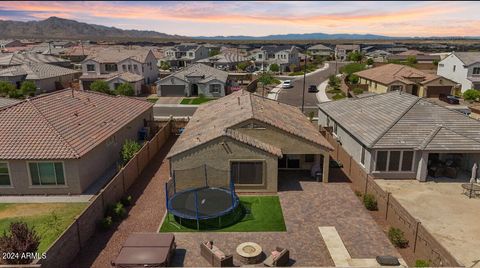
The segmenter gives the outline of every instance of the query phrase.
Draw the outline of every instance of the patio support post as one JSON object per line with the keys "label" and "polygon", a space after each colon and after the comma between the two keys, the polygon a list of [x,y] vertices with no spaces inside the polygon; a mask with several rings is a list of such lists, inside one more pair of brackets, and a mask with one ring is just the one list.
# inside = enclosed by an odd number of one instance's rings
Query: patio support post
{"label": "patio support post", "polygon": [[421,152],[421,158],[418,165],[417,169],[417,173],[416,178],[418,181],[422,181],[422,182],[426,181],[427,175],[427,169],[429,153],[427,152]]}
{"label": "patio support post", "polygon": [[330,157],[328,152],[324,152],[326,153],[323,153],[323,170],[322,179],[323,183],[328,183],[329,171],[329,167]]}

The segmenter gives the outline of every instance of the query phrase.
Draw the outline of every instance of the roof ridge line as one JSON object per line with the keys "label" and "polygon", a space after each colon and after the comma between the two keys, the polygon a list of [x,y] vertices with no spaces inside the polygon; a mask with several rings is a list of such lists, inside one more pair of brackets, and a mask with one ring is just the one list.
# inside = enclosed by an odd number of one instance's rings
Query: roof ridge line
{"label": "roof ridge line", "polygon": [[[375,140],[371,142],[369,147],[373,147],[391,128],[403,118],[403,116],[413,108],[421,99],[422,98],[417,97],[417,99],[402,113],[386,128],[386,130],[381,133]],[[409,93],[405,93],[403,94],[407,94]]]}
{"label": "roof ridge line", "polygon": [[418,147],[420,150],[424,150],[433,139],[439,132],[442,128],[446,128],[443,125],[439,124],[436,125],[436,126],[422,142]]}
{"label": "roof ridge line", "polygon": [[65,143],[71,150],[78,159],[80,156],[80,155],[77,151],[65,138],[51,123],[46,117],[38,108],[33,102],[28,99],[25,101],[30,104],[39,114],[47,124]]}
{"label": "roof ridge line", "polygon": [[463,137],[474,141],[478,143],[480,143],[480,141],[465,135],[461,133],[459,133],[456,131],[448,127],[444,126],[442,127],[454,133]]}

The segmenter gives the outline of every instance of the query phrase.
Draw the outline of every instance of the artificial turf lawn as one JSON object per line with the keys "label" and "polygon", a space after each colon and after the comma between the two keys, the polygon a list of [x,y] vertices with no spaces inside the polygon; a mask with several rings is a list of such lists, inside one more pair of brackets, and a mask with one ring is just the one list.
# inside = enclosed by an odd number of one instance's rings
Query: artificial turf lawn
{"label": "artificial turf lawn", "polygon": [[[235,232],[270,232],[286,231],[286,228],[280,203],[278,196],[241,196],[239,209],[241,209],[244,213],[240,214],[241,218],[239,221],[228,226],[218,229],[213,229],[201,228],[201,231]],[[196,232],[195,225],[196,223],[193,224],[192,228],[188,228],[175,222],[173,215],[168,214],[161,227],[159,232]],[[218,220],[213,219],[211,224],[216,227]],[[222,218],[222,222],[228,222],[229,218]],[[205,222],[201,225],[205,227]]]}
{"label": "artificial turf lawn", "polygon": [[179,104],[185,104],[196,105],[204,103],[209,101],[214,100],[214,98],[198,97],[196,98],[186,98],[182,99],[181,103]]}
{"label": "artificial turf lawn", "polygon": [[0,235],[3,235],[3,232],[8,230],[11,222],[18,221],[26,222],[29,227],[33,227],[36,232],[40,236],[41,240],[38,250],[39,254],[45,252],[48,248],[61,234],[74,220],[74,218],[80,214],[82,210],[86,207],[88,203],[41,203],[37,204],[29,203],[0,203]]}

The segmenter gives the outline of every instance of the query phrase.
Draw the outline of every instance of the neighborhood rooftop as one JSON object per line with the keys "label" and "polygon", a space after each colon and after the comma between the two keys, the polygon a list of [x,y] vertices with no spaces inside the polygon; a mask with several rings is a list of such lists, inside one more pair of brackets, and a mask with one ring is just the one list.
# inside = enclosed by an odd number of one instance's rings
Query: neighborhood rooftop
{"label": "neighborhood rooftop", "polygon": [[222,136],[227,136],[276,155],[281,155],[281,150],[272,145],[267,144],[241,134],[231,128],[237,125],[248,120],[253,119],[278,128],[291,134],[322,146],[328,150],[333,150],[331,146],[326,140],[301,112],[298,108],[272,100],[241,90],[215,101],[210,102],[199,107],[187,125],[184,131],[170,151],[168,158],[203,144]]}
{"label": "neighborhood rooftop", "polygon": [[48,55],[44,55],[36,53],[26,53],[22,54],[16,53],[0,53],[0,66],[19,65],[29,62],[40,63],[65,63],[70,61],[64,59]]}
{"label": "neighborhood rooftop", "polygon": [[187,77],[199,77],[203,78],[198,83],[205,83],[212,80],[227,81],[228,73],[224,71],[205,65],[205,64],[198,63],[189,66],[162,79],[167,79],[172,76],[185,81],[187,80]]}
{"label": "neighborhood rooftop", "polygon": [[16,66],[9,67],[4,69],[0,69],[0,77],[4,77],[21,76],[26,75],[26,80],[37,80],[55,77],[71,74],[81,73],[78,71],[74,70],[53,65],[44,63],[39,63],[29,62],[24,64]]}
{"label": "neighborhood rooftop", "polygon": [[139,62],[142,63],[146,62],[147,57],[151,50],[142,48],[132,48],[128,49],[114,48],[108,48],[106,49],[100,50],[93,54],[88,56],[86,60],[91,60],[95,61],[99,63],[116,63],[130,58]]}
{"label": "neighborhood rooftop", "polygon": [[480,61],[480,52],[454,52],[453,54],[459,58],[466,66],[468,66],[475,63],[479,63]]}
{"label": "neighborhood rooftop", "polygon": [[374,68],[368,69],[355,73],[357,76],[378,82],[382,84],[387,85],[396,81],[400,81],[406,84],[416,84],[415,81],[409,79],[421,79],[421,83],[426,83],[441,77],[435,74],[426,73],[417,69],[408,66],[397,64],[387,64]]}
{"label": "neighborhood rooftop", "polygon": [[127,124],[133,119],[150,109],[151,103],[127,97],[113,96],[94,92],[66,89],[26,100],[0,109],[0,120],[2,124],[0,131],[0,159],[72,159],[81,157]]}
{"label": "neighborhood rooftop", "polygon": [[458,112],[451,110],[419,97],[397,91],[355,99],[349,99],[319,104],[319,108],[341,126],[346,129],[363,144],[370,148],[393,148],[441,150],[480,150],[480,122],[470,118]]}

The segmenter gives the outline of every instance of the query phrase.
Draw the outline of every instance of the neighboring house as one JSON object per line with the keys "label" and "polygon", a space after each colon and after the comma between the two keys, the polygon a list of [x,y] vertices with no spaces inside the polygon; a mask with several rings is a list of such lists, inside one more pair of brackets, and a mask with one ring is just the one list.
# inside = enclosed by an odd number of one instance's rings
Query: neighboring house
{"label": "neighboring house", "polygon": [[22,81],[30,81],[34,82],[37,88],[36,94],[49,92],[69,87],[74,80],[78,79],[81,73],[78,71],[49,64],[29,62],[25,64],[9,67],[4,69],[0,69],[0,80],[4,80],[16,85],[17,88],[20,88]]}
{"label": "neighboring house", "polygon": [[402,53],[408,51],[408,48],[400,46],[391,46],[393,47],[389,47],[385,49],[388,52],[394,54]]}
{"label": "neighboring house", "polygon": [[0,69],[16,66],[24,64],[31,62],[36,63],[45,63],[58,66],[67,68],[71,66],[71,62],[68,60],[52,56],[45,55],[34,53],[0,53]]}
{"label": "neighboring house", "polygon": [[94,92],[66,89],[59,91],[28,99],[19,103],[0,109],[0,121],[3,125],[0,129],[0,168],[0,194],[4,195],[55,194],[80,194],[85,192],[92,184],[107,183],[116,169],[119,161],[121,148],[126,139],[136,140],[140,130],[146,126],[147,122],[152,120],[152,103],[128,97],[108,95]]}
{"label": "neighboring house", "polygon": [[54,49],[61,48],[67,48],[75,46],[76,45],[72,42],[68,41],[53,41],[51,42],[50,43],[51,47],[56,48]]}
{"label": "neighboring house", "polygon": [[346,61],[347,59],[348,54],[352,52],[360,52],[360,46],[358,45],[336,45],[335,50],[335,59],[341,61]]}
{"label": "neighboring house", "polygon": [[318,130],[298,108],[272,100],[241,90],[219,99],[200,106],[188,123],[167,156],[170,161],[170,167],[172,171],[189,169],[207,165],[219,170],[227,171],[234,183],[236,191],[259,192],[268,192],[273,193],[278,190],[278,182],[286,170],[319,172],[323,177],[323,182],[328,182],[329,153],[333,148],[321,134]]}
{"label": "neighboring house", "polygon": [[0,109],[7,106],[15,104],[21,101],[22,100],[8,98],[0,97]]}
{"label": "neighboring house", "polygon": [[19,40],[0,40],[0,51],[6,48],[13,47],[21,47],[25,45]]}
{"label": "neighboring house", "polygon": [[209,57],[209,49],[205,46],[194,44],[181,44],[183,45],[178,45],[165,50],[165,61],[169,63],[171,67],[178,68],[182,68],[197,62],[199,60]]}
{"label": "neighboring house", "polygon": [[425,181],[433,177],[446,177],[469,180],[473,164],[480,162],[480,121],[473,119],[424,99],[399,91],[382,94],[319,104],[319,126],[328,128],[347,153],[352,156],[353,160],[361,165],[367,173],[375,178],[388,179],[416,179],[420,181]]}
{"label": "neighboring house", "polygon": [[374,50],[366,53],[365,54],[366,57],[374,60],[374,62],[386,62],[389,55],[391,55],[392,54],[384,50]]}
{"label": "neighboring house", "polygon": [[308,53],[309,51],[312,56],[322,56],[326,57],[330,56],[335,52],[331,48],[321,44],[318,44],[307,48]]}
{"label": "neighboring house", "polygon": [[218,69],[224,70],[226,71],[231,70],[235,70],[238,63],[245,62],[249,59],[241,55],[230,53],[222,53],[217,55],[203,59],[197,61],[197,63],[202,63]]}
{"label": "neighboring house", "polygon": [[438,63],[437,74],[443,76],[460,84],[461,84],[461,91],[464,92],[469,89],[475,89],[480,90],[480,52],[454,52],[448,56]]}
{"label": "neighboring house", "polygon": [[210,97],[220,97],[226,95],[228,83],[228,73],[224,71],[200,63],[189,66],[168,76],[161,79],[157,82],[157,91],[158,96],[197,96],[201,94]]}
{"label": "neighboring house", "polygon": [[118,85],[118,81],[131,83],[134,87],[137,95],[141,93],[141,86],[153,84],[158,78],[159,73],[158,71],[157,60],[151,50],[143,49],[105,49],[88,56],[82,63],[82,75],[80,78],[82,89],[90,89],[90,84],[97,80],[106,80],[110,85],[111,89],[115,89],[116,85]]}
{"label": "neighboring house", "polygon": [[248,58],[254,59],[256,66],[260,66],[261,70],[268,67],[272,64],[276,64],[280,66],[280,71],[284,72],[290,70],[290,66],[293,65],[298,66],[300,62],[299,56],[299,52],[297,47],[288,45],[272,45],[268,46],[263,46],[259,49],[253,50]]}
{"label": "neighboring house", "polygon": [[359,77],[359,84],[364,84],[368,86],[368,92],[383,93],[398,90],[422,97],[437,97],[441,94],[452,94],[453,89],[457,86],[457,83],[441,76],[424,72],[420,70],[404,65],[393,64],[386,64],[381,66],[354,73]]}
{"label": "neighboring house", "polygon": [[441,57],[438,55],[432,55],[416,50],[409,50],[396,54],[390,55],[386,58],[390,61],[406,62],[411,58],[415,58],[418,64],[419,63],[428,63],[432,64],[436,61],[437,62],[441,60]]}

